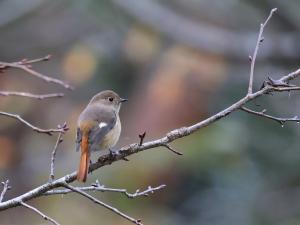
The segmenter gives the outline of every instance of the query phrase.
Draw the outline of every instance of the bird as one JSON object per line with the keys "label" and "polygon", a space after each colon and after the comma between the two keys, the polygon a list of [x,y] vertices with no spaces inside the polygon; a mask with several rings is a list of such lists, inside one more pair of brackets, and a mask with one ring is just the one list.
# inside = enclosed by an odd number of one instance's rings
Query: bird
{"label": "bird", "polygon": [[91,152],[107,150],[111,151],[111,148],[118,142],[121,132],[121,124],[119,114],[120,108],[122,103],[127,101],[127,99],[119,97],[117,93],[111,90],[106,90],[100,92],[91,98],[90,102],[88,104],[79,116],[77,123],[76,142],[76,151],[81,151],[79,167],[77,173],[77,180],[81,182],[86,182],[90,161],[90,156]]}

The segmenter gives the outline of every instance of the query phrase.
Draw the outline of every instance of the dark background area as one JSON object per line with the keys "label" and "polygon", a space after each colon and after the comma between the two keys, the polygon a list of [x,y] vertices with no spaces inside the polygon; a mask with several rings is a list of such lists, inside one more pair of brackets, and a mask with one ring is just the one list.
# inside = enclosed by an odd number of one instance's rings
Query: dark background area
{"label": "dark background area", "polygon": [[[267,26],[264,35],[265,39],[258,56],[255,73],[255,91],[259,88],[267,76],[277,78],[299,68],[300,48],[299,36],[300,20],[300,2],[296,0],[283,1],[279,0],[250,1],[232,0],[225,1],[209,0],[152,0],[89,0],[85,1],[15,0],[0,0],[0,60],[10,62],[52,54],[53,58],[48,62],[34,64],[34,69],[50,76],[69,81],[77,88],[72,92],[55,85],[43,82],[17,70],[10,70],[0,75],[0,89],[36,93],[65,92],[65,97],[60,99],[35,100],[17,97],[0,97],[0,110],[19,114],[39,127],[46,128],[55,127],[66,120],[71,129],[64,137],[64,141],[57,152],[56,178],[77,169],[79,154],[75,152],[75,131],[77,117],[92,96],[101,90],[112,89],[131,100],[120,109],[123,128],[118,147],[138,141],[138,134],[147,131],[146,141],[158,138],[172,129],[193,124],[225,108],[246,94],[250,68],[248,57],[253,52],[260,24],[267,16],[271,8],[278,7],[278,11]],[[167,188],[147,198],[128,199],[122,195],[114,193],[93,193],[97,197],[136,218],[141,218],[145,224],[195,224],[216,225],[235,224],[292,225],[300,223],[300,177],[299,124],[291,123],[281,126],[275,122],[238,111],[186,138],[175,141],[171,146],[183,152],[184,156],[178,156],[165,149],[159,148],[131,156],[129,162],[121,161],[94,172],[88,179],[88,184],[98,179],[104,186],[127,189],[132,191],[166,183]],[[0,116],[0,180],[9,179],[13,189],[8,192],[5,199],[19,195],[47,181],[50,167],[50,157],[56,138],[37,133],[15,120]],[[29,202],[62,224],[131,224],[125,220],[76,194],[40,198]],[[267,109],[269,114],[284,117],[299,115],[300,104],[298,92],[264,96],[248,107],[258,110]],[[12,225],[47,224],[41,218],[26,209],[19,207],[0,212],[0,224]]]}

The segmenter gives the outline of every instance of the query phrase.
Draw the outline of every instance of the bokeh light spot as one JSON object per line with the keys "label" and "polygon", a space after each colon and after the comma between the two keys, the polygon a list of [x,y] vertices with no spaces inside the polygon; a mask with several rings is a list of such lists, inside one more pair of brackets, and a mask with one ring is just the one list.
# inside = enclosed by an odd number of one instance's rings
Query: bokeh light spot
{"label": "bokeh light spot", "polygon": [[65,55],[63,62],[63,69],[66,79],[70,81],[75,84],[79,85],[84,83],[90,80],[94,74],[97,66],[97,58],[96,56],[91,49],[85,46],[81,45],[78,45],[74,47]]}

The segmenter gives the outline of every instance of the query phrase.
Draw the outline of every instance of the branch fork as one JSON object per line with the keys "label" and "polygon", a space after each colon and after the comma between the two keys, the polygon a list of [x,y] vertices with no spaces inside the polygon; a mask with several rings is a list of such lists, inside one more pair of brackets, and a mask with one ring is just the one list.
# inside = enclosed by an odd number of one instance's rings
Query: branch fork
{"label": "branch fork", "polygon": [[7,181],[0,183],[3,185],[3,189],[0,196],[0,204],[2,202],[7,191],[11,189],[11,186],[9,186],[9,180],[5,180]]}

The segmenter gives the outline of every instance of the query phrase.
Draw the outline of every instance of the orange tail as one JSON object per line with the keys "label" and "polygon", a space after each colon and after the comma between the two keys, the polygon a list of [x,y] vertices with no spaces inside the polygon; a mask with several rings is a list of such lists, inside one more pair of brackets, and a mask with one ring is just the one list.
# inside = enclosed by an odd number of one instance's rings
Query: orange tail
{"label": "orange tail", "polygon": [[79,168],[77,174],[77,180],[81,182],[85,182],[87,177],[89,167],[90,157],[89,147],[88,140],[88,135],[83,135],[81,145],[81,155]]}

